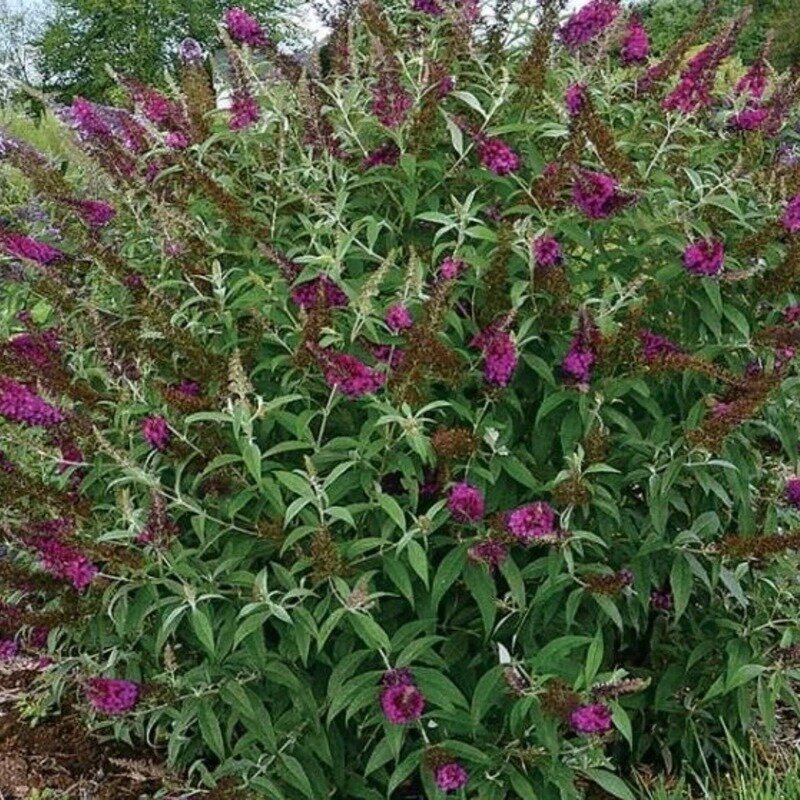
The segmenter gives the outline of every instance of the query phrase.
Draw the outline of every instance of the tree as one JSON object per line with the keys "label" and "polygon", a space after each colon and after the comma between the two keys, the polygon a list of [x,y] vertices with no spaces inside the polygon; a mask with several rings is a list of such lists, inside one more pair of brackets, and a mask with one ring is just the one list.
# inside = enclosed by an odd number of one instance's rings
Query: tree
{"label": "tree", "polygon": [[[796,25],[797,13],[797,0],[760,0],[756,3],[751,3],[746,0],[721,0],[718,18],[724,20],[732,17],[747,5],[753,5],[752,17],[736,46],[735,52],[746,62],[753,61],[769,30],[774,30],[775,42],[771,59],[778,68],[783,68],[800,59],[800,31]],[[651,36],[654,52],[659,55],[673,42],[693,25],[698,13],[708,0],[644,0],[635,5],[645,21]]]}
{"label": "tree", "polygon": [[[163,85],[165,68],[173,61],[179,42],[189,36],[204,44],[216,39],[216,26],[226,9],[233,4],[227,0],[56,0],[54,13],[39,42],[44,88],[63,100],[79,95],[97,101],[108,99],[116,87],[105,66],[110,64],[116,71],[155,85]],[[284,0],[238,0],[237,4],[256,15],[270,27],[274,27]]]}
{"label": "tree", "polygon": [[0,0],[0,104],[6,104],[14,93],[17,83],[35,84],[38,78],[35,53],[30,43],[41,34],[42,21],[45,16],[45,7],[43,3],[32,0],[24,7],[15,5],[8,0]]}

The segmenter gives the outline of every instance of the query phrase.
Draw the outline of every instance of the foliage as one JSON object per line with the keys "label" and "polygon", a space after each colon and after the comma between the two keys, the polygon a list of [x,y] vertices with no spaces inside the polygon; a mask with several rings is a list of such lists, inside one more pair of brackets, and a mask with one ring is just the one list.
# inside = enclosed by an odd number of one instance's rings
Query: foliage
{"label": "foliage", "polygon": [[793,752],[780,754],[771,753],[766,760],[758,758],[752,751],[740,749],[732,743],[732,763],[728,772],[712,782],[708,777],[699,781],[700,785],[693,793],[686,782],[671,781],[669,787],[662,778],[648,788],[643,788],[643,797],[647,800],[686,800],[696,796],[704,800],[782,800],[800,795],[800,767]]}
{"label": "foliage", "polygon": [[[149,0],[145,4],[138,0],[54,0],[54,10],[37,45],[44,89],[55,94],[58,99],[68,101],[77,94],[99,102],[113,97],[115,84],[107,69],[109,65],[119,72],[159,86],[165,86],[165,70],[174,66],[179,42],[187,36],[209,45],[217,41],[216,25],[228,3],[223,0]],[[243,0],[240,5],[274,21],[283,7],[277,0]]]}
{"label": "foliage", "polygon": [[[585,15],[561,32],[581,57],[560,45],[548,7],[524,48],[488,46],[470,7],[383,10],[369,0],[338,21],[325,77],[269,47],[264,31],[239,17],[228,32],[254,47],[229,47],[232,108],[217,111],[204,64],[188,52],[176,99],[127,82],[135,114],[78,101],[63,116],[94,165],[87,199],[57,161],[11,138],[3,139],[4,170],[30,182],[33,205],[8,209],[0,237],[7,275],[0,388],[5,599],[2,653],[47,651],[53,661],[42,674],[55,696],[81,702],[106,732],[153,742],[193,779],[208,785],[229,775],[269,798],[439,797],[470,773],[461,797],[578,798],[589,783],[626,800],[632,767],[719,764],[757,722],[771,732],[779,701],[792,702],[799,633],[784,611],[797,603],[797,385],[800,182],[792,115],[799,88],[794,76],[773,76],[762,101],[713,84],[729,40],[720,40],[683,74],[618,63],[616,29]],[[743,110],[764,112],[756,131],[735,130]]]}
{"label": "foliage", "polygon": [[[796,19],[796,3],[792,0],[764,0],[753,4],[753,18],[737,45],[736,52],[747,64],[756,57],[769,31],[773,31],[775,35],[774,58],[777,68],[784,68],[797,61],[800,56],[800,33],[794,23]],[[652,32],[654,52],[663,53],[675,39],[690,30],[693,20],[705,4],[705,0],[643,0],[635,6]],[[719,0],[719,15],[721,19],[729,19],[749,4],[742,0]]]}

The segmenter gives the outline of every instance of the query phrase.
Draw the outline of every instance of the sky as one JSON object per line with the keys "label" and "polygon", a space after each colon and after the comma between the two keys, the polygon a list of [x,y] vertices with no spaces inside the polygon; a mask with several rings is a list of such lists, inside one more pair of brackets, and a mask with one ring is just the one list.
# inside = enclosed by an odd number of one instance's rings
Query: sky
{"label": "sky", "polygon": [[[325,38],[326,29],[310,6],[305,6],[298,14],[298,20],[303,28],[312,31],[316,39]],[[586,4],[590,0],[568,0],[567,11],[573,11]]]}
{"label": "sky", "polygon": [[[310,7],[305,7],[298,14],[298,20],[302,26],[324,35],[324,28]],[[16,9],[30,11],[38,10],[47,5],[47,0],[8,0],[8,3],[12,9]],[[589,0],[569,0],[568,9],[573,10],[585,4]]]}

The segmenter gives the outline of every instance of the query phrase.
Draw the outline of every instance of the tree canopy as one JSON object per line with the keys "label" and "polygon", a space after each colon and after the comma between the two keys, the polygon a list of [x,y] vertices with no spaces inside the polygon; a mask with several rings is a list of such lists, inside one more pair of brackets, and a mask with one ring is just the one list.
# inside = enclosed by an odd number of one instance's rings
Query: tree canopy
{"label": "tree canopy", "polygon": [[[753,6],[753,15],[734,50],[746,62],[752,61],[763,43],[768,32],[774,30],[775,38],[771,59],[778,69],[800,60],[800,29],[797,25],[797,0],[759,0],[755,3],[744,0],[720,0],[720,19],[727,20],[747,5]],[[644,19],[651,36],[654,51],[660,54],[679,36],[686,32],[693,23],[699,11],[709,0],[643,0],[637,9]]]}
{"label": "tree canopy", "polygon": [[[106,70],[107,63],[118,71],[155,85],[164,85],[164,69],[173,61],[178,43],[189,36],[204,44],[215,40],[217,23],[231,3],[227,0],[54,0],[54,12],[40,40],[40,65],[44,88],[65,100],[78,95],[94,100],[108,99],[116,86]],[[283,6],[283,0],[240,0],[236,3],[272,26]]]}

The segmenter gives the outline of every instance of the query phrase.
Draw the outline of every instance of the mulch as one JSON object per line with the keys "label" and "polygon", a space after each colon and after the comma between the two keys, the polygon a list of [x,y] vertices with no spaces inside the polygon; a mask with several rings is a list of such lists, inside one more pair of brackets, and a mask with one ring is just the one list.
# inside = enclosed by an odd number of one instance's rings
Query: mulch
{"label": "mulch", "polygon": [[77,712],[66,706],[58,716],[44,718],[34,726],[20,714],[20,702],[29,694],[37,673],[33,665],[20,660],[0,665],[0,800],[27,800],[34,790],[50,790],[53,800],[141,800],[149,797],[169,783],[169,775],[157,758],[117,743],[103,743],[88,731]]}

